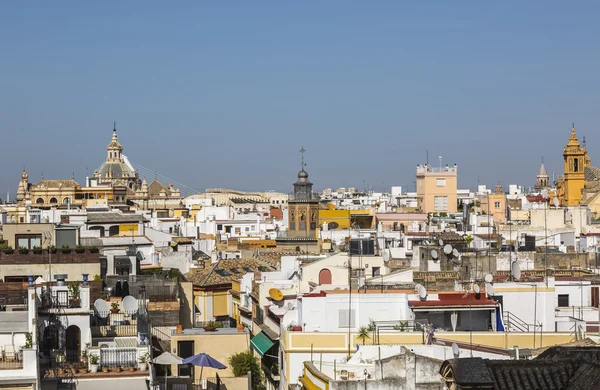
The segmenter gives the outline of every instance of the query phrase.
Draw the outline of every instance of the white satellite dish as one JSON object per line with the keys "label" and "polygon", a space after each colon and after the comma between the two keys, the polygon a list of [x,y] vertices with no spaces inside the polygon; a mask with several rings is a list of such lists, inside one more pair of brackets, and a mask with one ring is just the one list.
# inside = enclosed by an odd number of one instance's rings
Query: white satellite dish
{"label": "white satellite dish", "polygon": [[444,244],[443,250],[446,255],[448,255],[452,253],[453,249],[451,245],[450,244],[446,244],[445,246]]}
{"label": "white satellite dish", "polygon": [[109,313],[109,307],[107,303],[102,299],[97,299],[94,303],[94,309],[99,318],[104,318],[108,317]]}
{"label": "white satellite dish", "polygon": [[519,266],[517,262],[516,261],[513,261],[512,265],[511,263],[511,274],[515,280],[519,280],[521,276],[521,271]]}
{"label": "white satellite dish", "polygon": [[480,292],[480,288],[478,284],[474,284],[473,289],[473,290],[475,294],[479,294]]}
{"label": "white satellite dish", "polygon": [[558,208],[560,205],[560,203],[557,197],[554,197],[553,199],[553,203],[556,208]]}
{"label": "white satellite dish", "polygon": [[133,296],[129,295],[125,297],[124,297],[122,302],[125,313],[129,315],[136,314],[138,310],[138,302]]}
{"label": "white satellite dish", "polygon": [[437,260],[439,255],[438,256],[438,252],[434,249],[435,250],[431,250],[430,254],[433,260]]}
{"label": "white satellite dish", "polygon": [[455,247],[452,252],[452,253],[454,257],[458,257],[459,256],[459,252]]}
{"label": "white satellite dish", "polygon": [[491,274],[486,274],[484,279],[486,283],[492,283],[493,279],[493,275]]}
{"label": "white satellite dish", "polygon": [[494,288],[492,284],[488,283],[486,283],[485,286],[486,292],[488,296],[493,296],[494,294]]}
{"label": "white satellite dish", "polygon": [[544,198],[547,198],[548,196],[548,192],[547,190],[543,190],[542,189],[541,194]]}
{"label": "white satellite dish", "polygon": [[454,357],[455,358],[459,358],[460,354],[460,350],[457,344],[455,343],[453,343],[452,346],[452,350]]}
{"label": "white satellite dish", "polygon": [[439,246],[443,247],[444,245],[444,241],[441,239],[440,238],[438,242]]}
{"label": "white satellite dish", "polygon": [[427,293],[425,287],[424,288],[421,284],[418,289],[418,293],[419,297],[421,300],[425,300],[427,296]]}

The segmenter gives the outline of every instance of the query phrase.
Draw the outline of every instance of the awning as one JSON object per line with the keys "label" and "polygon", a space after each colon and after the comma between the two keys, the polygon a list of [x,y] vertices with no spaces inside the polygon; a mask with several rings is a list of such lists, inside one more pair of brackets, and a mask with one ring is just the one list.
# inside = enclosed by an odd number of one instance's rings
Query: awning
{"label": "awning", "polygon": [[274,345],[274,342],[262,331],[251,339],[251,347],[255,350],[262,358],[268,350]]}

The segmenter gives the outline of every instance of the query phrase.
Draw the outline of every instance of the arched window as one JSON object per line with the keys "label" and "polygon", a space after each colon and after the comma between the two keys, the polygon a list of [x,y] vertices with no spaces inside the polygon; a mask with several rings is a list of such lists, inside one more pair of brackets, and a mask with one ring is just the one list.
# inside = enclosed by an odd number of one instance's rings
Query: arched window
{"label": "arched window", "polygon": [[54,197],[53,196],[50,200],[50,204],[51,203],[53,204],[58,203],[57,199]]}
{"label": "arched window", "polygon": [[41,198],[37,198],[36,203],[37,204],[44,204],[44,200]]}
{"label": "arched window", "polygon": [[576,158],[574,159],[573,168],[573,172],[578,172],[579,165],[578,164],[578,159]]}
{"label": "arched window", "polygon": [[112,152],[109,153],[111,160],[113,156],[112,157]]}
{"label": "arched window", "polygon": [[63,204],[68,204],[70,203],[70,199],[69,197],[65,197],[63,200]]}
{"label": "arched window", "polygon": [[319,284],[322,285],[327,285],[332,283],[332,277],[331,272],[329,269],[325,268],[319,272]]}

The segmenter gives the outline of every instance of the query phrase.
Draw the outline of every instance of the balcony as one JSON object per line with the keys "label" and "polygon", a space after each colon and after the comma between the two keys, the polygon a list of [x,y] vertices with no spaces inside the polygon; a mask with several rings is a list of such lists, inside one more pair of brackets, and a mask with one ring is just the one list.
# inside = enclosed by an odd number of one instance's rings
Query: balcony
{"label": "balcony", "polygon": [[52,290],[54,291],[49,291],[43,294],[41,298],[41,309],[63,309],[67,308],[72,309],[77,309],[82,307],[80,298],[72,295],[68,290]]}

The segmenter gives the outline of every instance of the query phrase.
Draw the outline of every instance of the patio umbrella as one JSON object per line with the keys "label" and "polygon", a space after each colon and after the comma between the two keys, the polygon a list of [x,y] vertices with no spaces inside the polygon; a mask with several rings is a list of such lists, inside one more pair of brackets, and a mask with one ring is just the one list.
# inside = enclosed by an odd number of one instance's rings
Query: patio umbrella
{"label": "patio umbrella", "polygon": [[202,381],[202,372],[204,367],[208,367],[218,369],[226,369],[227,367],[207,354],[205,353],[201,353],[194,356],[189,357],[183,360],[183,364],[190,364],[201,367],[200,381]]}
{"label": "patio umbrella", "polygon": [[[164,352],[159,356],[153,359],[152,361],[154,364],[165,365],[174,365],[172,364],[178,365],[183,364],[183,359],[180,357],[168,352]],[[168,388],[167,383],[168,377],[165,372],[165,390],[169,389]]]}

